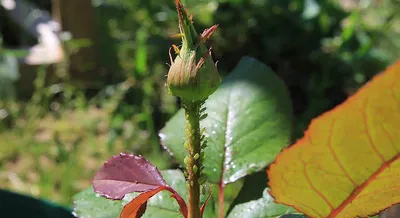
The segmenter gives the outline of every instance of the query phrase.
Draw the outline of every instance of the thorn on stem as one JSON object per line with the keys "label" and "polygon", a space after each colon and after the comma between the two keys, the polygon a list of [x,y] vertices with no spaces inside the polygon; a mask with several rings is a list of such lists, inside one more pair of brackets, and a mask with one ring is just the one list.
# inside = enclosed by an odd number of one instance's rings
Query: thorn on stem
{"label": "thorn on stem", "polygon": [[204,63],[206,58],[210,55],[211,55],[211,46],[208,51],[208,52],[205,53],[200,59],[195,68],[195,72],[197,72]]}
{"label": "thorn on stem", "polygon": [[182,33],[178,33],[173,35],[169,36],[172,38],[179,38],[183,37],[183,34]]}

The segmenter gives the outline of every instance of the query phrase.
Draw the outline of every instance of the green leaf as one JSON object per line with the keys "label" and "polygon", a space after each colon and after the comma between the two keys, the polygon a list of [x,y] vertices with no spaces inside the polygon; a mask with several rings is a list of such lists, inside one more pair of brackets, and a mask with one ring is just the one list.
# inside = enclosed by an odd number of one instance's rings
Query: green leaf
{"label": "green leaf", "polygon": [[243,186],[241,188],[239,193],[230,206],[228,213],[237,205],[240,204],[259,199],[263,197],[263,192],[266,186],[268,180],[265,171],[263,171],[265,170],[261,171],[245,177],[244,180]]}
{"label": "green leaf", "polygon": [[184,148],[185,136],[185,125],[184,110],[180,109],[166,124],[166,126],[160,131],[159,135],[161,139],[162,146],[167,150],[170,155],[175,157],[178,162],[184,166],[184,159],[187,154]]}
{"label": "green leaf", "polygon": [[[206,133],[208,140],[204,161],[204,172],[210,182],[219,183],[221,179],[225,184],[233,182],[249,174],[259,171],[273,161],[282,148],[288,145],[292,128],[292,109],[288,91],[282,80],[269,68],[255,59],[245,57],[223,82],[215,93],[209,97],[205,104],[209,116],[201,122],[201,126],[206,128]],[[185,140],[184,132],[185,122],[182,108],[166,125],[160,132],[160,137],[164,146],[182,165],[186,152],[183,145]]]}
{"label": "green leaf", "polygon": [[[74,213],[82,218],[88,217],[105,218],[112,218],[119,217],[121,211],[124,205],[130,202],[139,193],[134,193],[126,195],[123,200],[119,201],[110,200],[100,196],[94,192],[92,186],[74,197]],[[179,206],[174,199],[170,197],[171,193],[166,191],[163,191],[148,200],[147,209],[143,217],[144,218],[160,217],[171,218],[182,217],[179,210]],[[186,182],[182,172],[178,170],[166,170],[161,172],[165,181],[183,197],[187,201],[188,192],[186,186]],[[216,212],[215,211],[213,200],[211,198],[205,210],[204,217],[215,217]],[[207,196],[201,196],[201,202],[204,202]]]}
{"label": "green leaf", "polygon": [[234,201],[230,206],[230,210],[228,211],[229,217],[240,217],[246,215],[245,217],[270,217],[293,218],[306,218],[300,214],[292,214],[296,211],[292,208],[281,204],[274,203],[272,198],[265,187],[267,183],[267,176],[265,171],[261,171],[245,177],[244,183],[238,195]]}
{"label": "green leaf", "polygon": [[298,213],[294,209],[285,205],[279,204],[274,203],[274,199],[270,196],[268,192],[268,188],[266,188],[263,193],[262,198],[245,203],[241,204],[235,206],[228,216],[228,218],[240,218],[244,217],[249,218],[255,218],[284,217],[289,217],[286,215],[297,215],[295,216],[290,216],[299,218],[303,216],[293,213]]}
{"label": "green leaf", "polygon": [[74,196],[74,214],[81,218],[88,218],[92,217],[101,218],[112,218],[119,217],[120,212],[123,207],[122,201],[109,200],[95,193],[92,187],[85,190]]}

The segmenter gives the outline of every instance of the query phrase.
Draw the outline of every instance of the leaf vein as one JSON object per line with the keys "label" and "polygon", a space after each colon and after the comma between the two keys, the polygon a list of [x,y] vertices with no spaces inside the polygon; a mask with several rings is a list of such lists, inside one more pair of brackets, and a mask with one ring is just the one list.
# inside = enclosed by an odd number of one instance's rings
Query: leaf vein
{"label": "leaf vein", "polygon": [[347,171],[342,163],[339,158],[334,149],[332,145],[332,137],[334,133],[335,121],[336,120],[332,120],[331,127],[330,126],[331,130],[330,133],[328,137],[327,144],[335,161],[338,165],[339,167],[345,175],[345,176],[352,184],[354,188],[358,186],[357,185],[356,183]]}

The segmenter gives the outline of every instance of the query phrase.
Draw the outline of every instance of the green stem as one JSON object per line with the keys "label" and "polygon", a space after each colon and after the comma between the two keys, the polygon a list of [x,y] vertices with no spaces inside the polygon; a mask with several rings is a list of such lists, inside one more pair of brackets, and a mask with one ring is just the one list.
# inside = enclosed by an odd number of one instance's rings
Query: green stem
{"label": "green stem", "polygon": [[200,170],[202,165],[200,156],[201,148],[200,118],[200,109],[202,101],[183,101],[182,105],[185,110],[186,126],[186,142],[185,147],[189,155],[185,159],[186,168],[188,175],[189,202],[188,209],[188,218],[201,218],[200,207],[200,186],[199,182],[200,176]]}

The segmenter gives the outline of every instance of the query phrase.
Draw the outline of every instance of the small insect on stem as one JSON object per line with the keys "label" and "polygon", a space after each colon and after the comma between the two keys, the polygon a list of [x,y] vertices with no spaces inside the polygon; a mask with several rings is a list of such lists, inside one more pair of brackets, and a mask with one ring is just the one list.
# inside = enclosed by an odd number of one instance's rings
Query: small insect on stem
{"label": "small insect on stem", "polygon": [[175,54],[179,55],[180,51],[180,50],[174,43],[171,48],[170,46],[169,51],[169,56],[171,64],[172,65],[174,61],[173,60],[171,52],[172,47],[174,49]]}
{"label": "small insect on stem", "polygon": [[175,52],[175,54],[179,55],[180,53],[180,49],[178,47],[178,45],[177,47],[174,43],[172,46]]}

